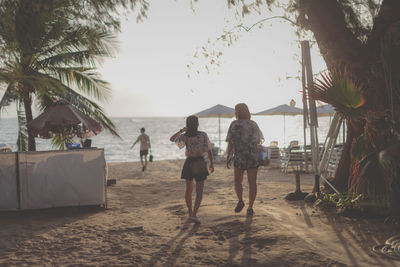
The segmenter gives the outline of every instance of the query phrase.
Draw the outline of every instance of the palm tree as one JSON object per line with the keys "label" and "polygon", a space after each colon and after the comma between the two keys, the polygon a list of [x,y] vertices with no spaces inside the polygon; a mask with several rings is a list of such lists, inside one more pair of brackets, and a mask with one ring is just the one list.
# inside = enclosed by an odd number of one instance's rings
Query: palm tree
{"label": "palm tree", "polygon": [[[107,82],[103,81],[95,70],[98,59],[112,55],[114,44],[113,35],[105,29],[94,28],[84,21],[72,20],[65,1],[53,1],[49,0],[35,1],[2,1],[0,8],[0,80],[6,87],[4,95],[0,102],[0,110],[16,101],[19,115],[25,114],[25,120],[19,120],[20,126],[20,136],[19,141],[23,142],[23,129],[33,119],[32,112],[32,102],[36,103],[37,107],[41,110],[52,104],[54,99],[65,99],[77,108],[97,121],[114,135],[118,136],[114,125],[101,108],[94,100],[104,101],[108,99],[110,92]],[[35,150],[35,138],[28,130],[28,150]]]}
{"label": "palm tree", "polygon": [[368,109],[364,106],[363,87],[359,82],[355,81],[351,74],[346,70],[334,70],[316,81],[314,88],[310,88],[310,97],[333,105],[338,113],[347,119],[348,127],[357,128],[353,125],[361,121],[364,126],[362,131],[352,144],[351,146],[343,148],[351,151],[352,158],[347,159],[352,163],[353,172],[349,174],[348,185],[349,194],[357,195],[362,194],[364,200],[368,200],[369,204],[374,203],[368,207],[378,207],[378,211],[384,211],[386,207],[394,211],[398,210],[398,205],[400,190],[400,133],[398,130],[397,123],[393,118],[394,109],[391,108],[385,111],[380,111]]}

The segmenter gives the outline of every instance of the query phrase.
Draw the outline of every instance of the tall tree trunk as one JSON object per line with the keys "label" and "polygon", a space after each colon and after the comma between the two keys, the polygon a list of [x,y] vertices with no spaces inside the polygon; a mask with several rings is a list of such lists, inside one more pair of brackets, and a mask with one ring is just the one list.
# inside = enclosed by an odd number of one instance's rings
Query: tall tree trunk
{"label": "tall tree trunk", "polygon": [[29,123],[33,120],[32,109],[31,105],[32,103],[30,95],[29,90],[24,90],[24,94],[23,99],[24,106],[26,118],[27,127],[28,131],[28,151],[36,151],[35,137],[31,133]]}
{"label": "tall tree trunk", "polygon": [[352,177],[356,174],[352,171],[356,164],[353,159],[351,155],[351,151],[353,143],[362,133],[363,125],[362,121],[347,121],[346,126],[347,124],[347,138],[343,148],[342,156],[339,162],[338,167],[336,171],[334,179],[330,182],[334,185],[340,190],[343,191],[350,188],[355,177]]}
{"label": "tall tree trunk", "polygon": [[[343,12],[344,7],[342,1],[332,0],[299,0],[300,19],[305,28],[313,32],[321,53],[329,69],[333,68],[339,64],[345,66],[354,74],[354,78],[358,79],[363,82],[366,87],[364,93],[366,100],[366,105],[373,110],[382,110],[387,104],[387,97],[383,89],[385,84],[382,76],[375,73],[381,69],[380,56],[380,47],[382,38],[389,26],[393,23],[400,20],[400,0],[383,0],[379,13],[374,21],[374,25],[367,42],[362,42],[347,25],[345,16]],[[349,178],[354,174],[352,168],[356,165],[352,164],[351,153],[351,148],[353,141],[362,133],[364,126],[363,122],[352,125],[348,123],[347,138],[342,155],[333,182],[333,184],[343,190],[348,189]]]}

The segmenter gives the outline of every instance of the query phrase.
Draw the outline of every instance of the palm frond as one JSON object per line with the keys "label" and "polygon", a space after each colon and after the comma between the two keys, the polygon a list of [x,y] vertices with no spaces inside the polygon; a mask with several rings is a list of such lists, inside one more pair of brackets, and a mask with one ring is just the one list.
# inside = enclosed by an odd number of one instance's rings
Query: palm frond
{"label": "palm frond", "polygon": [[67,51],[79,51],[83,49],[83,48],[94,53],[101,51],[106,54],[112,56],[114,52],[117,45],[115,35],[110,32],[103,31],[89,27],[78,26],[80,27],[72,27],[66,28],[63,32],[59,31],[59,35],[56,41],[51,40],[46,44],[47,46],[41,52],[38,56],[43,57],[60,53]]}
{"label": "palm frond", "polygon": [[72,139],[64,136],[64,137],[60,134],[56,134],[52,137],[51,142],[51,144],[53,148],[55,148],[59,150],[65,150],[65,144],[70,143],[72,143]]}
{"label": "palm frond", "polygon": [[69,87],[75,86],[77,89],[85,94],[103,102],[108,100],[111,95],[111,91],[109,87],[107,82],[99,78],[99,73],[95,72],[90,68],[83,68],[69,67],[63,68],[59,67],[51,68],[52,71],[52,75],[56,76],[56,78]]}
{"label": "palm frond", "polygon": [[317,79],[313,87],[308,88],[309,93],[309,97],[331,104],[339,114],[346,118],[355,118],[361,116],[364,112],[363,106],[365,102],[364,96],[362,94],[362,85],[353,79],[349,71],[345,70],[335,70],[328,73],[321,74],[321,78]]}
{"label": "palm frond", "polygon": [[13,85],[13,84],[9,84],[6,89],[4,94],[0,101],[0,115],[2,111],[12,103],[18,99],[18,91],[17,93]]}
{"label": "palm frond", "polygon": [[[41,70],[49,67],[58,66],[66,66],[70,65],[87,66],[94,66],[95,64],[93,57],[95,55],[88,50],[79,50],[81,51],[76,51],[60,53],[41,59],[36,62],[34,68],[37,70]],[[101,56],[100,54],[97,56]]]}

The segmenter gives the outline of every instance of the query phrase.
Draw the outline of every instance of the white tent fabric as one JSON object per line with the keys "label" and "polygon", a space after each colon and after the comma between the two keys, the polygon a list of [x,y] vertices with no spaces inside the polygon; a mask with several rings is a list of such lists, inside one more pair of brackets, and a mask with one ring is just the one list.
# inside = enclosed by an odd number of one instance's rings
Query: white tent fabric
{"label": "white tent fabric", "polygon": [[0,153],[0,211],[9,210],[17,210],[18,208],[17,180],[16,179],[16,153]]}
{"label": "white tent fabric", "polygon": [[96,149],[88,150],[54,151],[45,152],[25,153],[20,153],[20,175],[21,197],[21,209],[34,209],[69,206],[92,205],[98,205],[105,204],[105,168],[104,151]]}
{"label": "white tent fabric", "polygon": [[[104,150],[100,149],[78,149],[80,150],[58,151],[28,152],[19,152],[19,186],[20,190],[19,197],[21,210],[71,206],[92,205],[106,205],[106,164],[104,156]],[[17,184],[18,179],[15,165],[16,163],[15,157],[16,153],[0,154],[0,169],[2,172],[0,179],[0,210],[14,210],[18,209]]]}

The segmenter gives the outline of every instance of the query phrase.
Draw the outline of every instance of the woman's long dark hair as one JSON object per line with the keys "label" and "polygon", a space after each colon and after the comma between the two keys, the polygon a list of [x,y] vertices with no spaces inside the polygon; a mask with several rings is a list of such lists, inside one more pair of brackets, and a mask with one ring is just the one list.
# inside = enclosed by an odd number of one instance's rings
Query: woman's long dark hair
{"label": "woman's long dark hair", "polygon": [[199,124],[198,117],[194,115],[190,115],[192,116],[187,117],[186,122],[186,129],[187,127],[186,134],[187,136],[191,137],[195,136],[198,132],[198,128]]}
{"label": "woman's long dark hair", "polygon": [[237,118],[237,119],[242,120],[251,119],[251,113],[249,111],[248,106],[244,103],[240,103],[235,106],[235,110]]}

